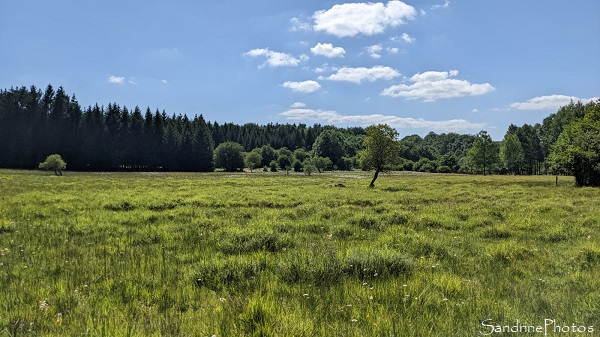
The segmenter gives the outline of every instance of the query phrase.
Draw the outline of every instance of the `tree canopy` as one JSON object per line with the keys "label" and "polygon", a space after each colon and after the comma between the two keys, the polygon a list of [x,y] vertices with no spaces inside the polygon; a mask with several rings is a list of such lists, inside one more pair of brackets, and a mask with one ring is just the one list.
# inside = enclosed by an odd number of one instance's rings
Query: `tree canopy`
{"label": "tree canopy", "polygon": [[366,136],[363,145],[363,149],[359,154],[361,163],[363,168],[375,169],[374,176],[369,186],[373,188],[380,172],[382,172],[392,165],[398,163],[400,159],[399,144],[397,139],[398,133],[396,130],[385,124],[370,126],[366,128]]}
{"label": "tree canopy", "polygon": [[66,168],[66,164],[60,155],[56,154],[52,154],[47,157],[45,161],[39,164],[38,168],[41,169],[52,171],[57,175],[62,175],[62,170],[63,172]]}
{"label": "tree canopy", "polygon": [[244,159],[242,154],[243,148],[240,144],[233,142],[225,142],[216,147],[214,154],[214,161],[216,166],[223,168],[227,171],[233,172],[244,168]]}
{"label": "tree canopy", "polygon": [[556,173],[569,174],[574,174],[577,186],[600,186],[600,101],[588,103],[585,107],[585,113],[583,117],[577,118],[563,129],[558,138],[551,148],[549,160],[552,171]]}
{"label": "tree canopy", "polygon": [[467,154],[467,160],[476,172],[480,172],[485,175],[491,171],[493,167],[498,161],[498,146],[492,140],[486,131],[480,131],[473,143],[472,147]]}

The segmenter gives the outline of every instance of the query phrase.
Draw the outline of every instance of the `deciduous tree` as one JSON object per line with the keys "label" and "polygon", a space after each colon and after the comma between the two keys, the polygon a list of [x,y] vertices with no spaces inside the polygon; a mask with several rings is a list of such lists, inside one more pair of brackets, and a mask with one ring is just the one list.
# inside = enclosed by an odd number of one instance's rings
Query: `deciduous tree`
{"label": "deciduous tree", "polygon": [[575,177],[577,186],[600,186],[600,99],[596,102],[591,102],[586,105],[584,117],[576,120],[564,128],[564,129],[551,149],[549,160],[553,172],[558,173],[572,173]]}
{"label": "deciduous tree", "polygon": [[62,170],[63,172],[66,168],[66,164],[65,162],[60,155],[56,154],[53,154],[48,156],[44,162],[40,163],[38,167],[41,169],[54,171],[55,175],[62,175]]}
{"label": "deciduous tree", "polygon": [[216,166],[224,168],[226,171],[233,172],[243,168],[244,166],[244,159],[242,155],[243,147],[239,143],[231,142],[226,142],[219,145],[214,151],[214,161]]}
{"label": "deciduous tree", "polygon": [[363,150],[359,154],[359,158],[361,162],[361,167],[374,169],[375,173],[369,187],[373,188],[380,172],[383,172],[391,166],[400,162],[400,147],[397,139],[398,133],[396,130],[385,124],[370,126],[366,128],[366,136],[363,143]]}
{"label": "deciduous tree", "polygon": [[507,169],[509,173],[516,174],[520,173],[520,169],[524,159],[523,149],[520,141],[517,135],[511,133],[507,133],[504,138],[500,146],[500,159],[503,166]]}
{"label": "deciduous tree", "polygon": [[467,159],[477,172],[481,172],[485,175],[490,172],[492,168],[498,161],[498,147],[492,140],[486,131],[480,131],[467,154]]}
{"label": "deciduous tree", "polygon": [[261,154],[260,153],[260,149],[255,149],[250,152],[246,154],[245,159],[246,166],[251,170],[251,172],[255,169],[261,166],[262,158]]}

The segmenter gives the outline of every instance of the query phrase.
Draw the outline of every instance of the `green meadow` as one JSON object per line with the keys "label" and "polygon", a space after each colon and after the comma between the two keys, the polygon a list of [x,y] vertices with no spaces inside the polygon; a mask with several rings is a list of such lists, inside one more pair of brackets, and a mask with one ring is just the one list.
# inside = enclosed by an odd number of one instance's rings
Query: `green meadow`
{"label": "green meadow", "polygon": [[[543,335],[539,333],[492,333],[490,325],[544,325],[546,318],[554,321],[563,332],[547,331],[550,336],[588,336],[600,334],[600,189],[575,187],[573,178],[561,177],[557,187],[553,176],[486,176],[398,173],[380,176],[375,189],[368,189],[370,173],[340,172],[310,175],[275,173],[67,173],[60,177],[37,171],[0,170],[0,336],[414,336]],[[586,332],[572,332],[585,326]]]}

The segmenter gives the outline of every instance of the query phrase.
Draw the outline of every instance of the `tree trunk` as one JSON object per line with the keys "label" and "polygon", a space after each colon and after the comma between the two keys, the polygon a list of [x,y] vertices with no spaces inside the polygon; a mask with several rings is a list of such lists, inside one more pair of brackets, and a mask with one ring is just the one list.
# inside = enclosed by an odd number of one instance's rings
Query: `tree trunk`
{"label": "tree trunk", "polygon": [[380,172],[380,170],[378,169],[376,169],[374,176],[369,186],[370,188],[374,188],[375,186],[375,184],[374,184],[376,180],[377,179]]}

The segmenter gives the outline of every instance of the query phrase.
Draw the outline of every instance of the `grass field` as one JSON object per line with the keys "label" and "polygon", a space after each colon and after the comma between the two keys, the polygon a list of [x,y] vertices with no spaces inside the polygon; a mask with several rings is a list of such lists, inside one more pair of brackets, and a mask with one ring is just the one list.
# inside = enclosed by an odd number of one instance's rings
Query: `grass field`
{"label": "grass field", "polygon": [[[368,189],[369,173],[353,172],[301,175],[250,173],[229,174],[137,173],[66,173],[62,178],[36,171],[0,170],[0,336],[358,336],[475,336],[492,331],[491,325],[544,325],[546,319],[552,319],[564,332],[547,331],[550,336],[600,335],[600,189],[574,188],[572,178],[562,177],[558,188],[550,176],[531,177],[405,174],[381,175],[375,189]],[[594,333],[572,333],[574,328],[594,326]],[[493,333],[508,336],[543,335],[539,333]]]}

